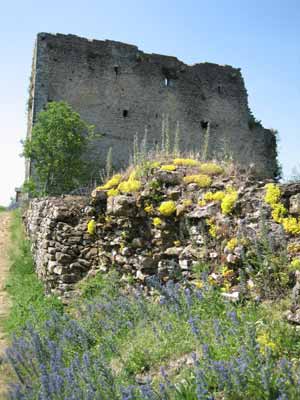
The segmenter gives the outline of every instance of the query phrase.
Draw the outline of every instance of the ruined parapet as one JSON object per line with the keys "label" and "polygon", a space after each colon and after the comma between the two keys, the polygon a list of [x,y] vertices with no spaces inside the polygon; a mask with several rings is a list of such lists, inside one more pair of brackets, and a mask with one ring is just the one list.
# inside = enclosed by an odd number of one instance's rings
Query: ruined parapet
{"label": "ruined parapet", "polygon": [[[142,140],[146,130],[149,147],[154,147],[161,142],[162,123],[172,136],[179,126],[181,151],[191,151],[203,153],[206,158],[232,159],[247,168],[250,164],[254,164],[257,174],[263,177],[274,177],[278,170],[276,155],[276,140],[273,132],[264,128],[253,117],[248,107],[247,94],[240,70],[227,65],[223,66],[210,63],[201,63],[190,66],[185,64],[174,57],[142,52],[135,46],[113,41],[90,40],[71,35],[40,33],[37,37],[32,72],[29,107],[28,133],[29,137],[37,115],[49,101],[66,101],[88,122],[96,126],[96,132],[102,133],[102,137],[96,140],[88,156],[95,159],[98,168],[105,165],[105,161],[108,150],[112,148],[113,162],[115,169],[128,164],[135,134]],[[32,173],[27,166],[27,177]]]}

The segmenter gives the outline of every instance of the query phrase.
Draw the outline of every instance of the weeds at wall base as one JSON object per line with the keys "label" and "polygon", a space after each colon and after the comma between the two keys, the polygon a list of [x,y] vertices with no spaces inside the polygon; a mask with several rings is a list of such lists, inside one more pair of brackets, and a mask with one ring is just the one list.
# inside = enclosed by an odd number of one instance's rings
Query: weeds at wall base
{"label": "weeds at wall base", "polygon": [[11,247],[9,251],[10,261],[10,271],[6,286],[9,295],[12,303],[10,314],[8,318],[4,323],[5,329],[10,333],[18,334],[25,326],[36,318],[41,323],[47,319],[50,312],[54,310],[61,313],[63,309],[61,302],[56,298],[52,296],[46,297],[43,286],[39,280],[34,270],[34,266],[30,248],[30,242],[25,238],[21,218],[21,211],[17,210],[12,212],[12,223],[10,228],[11,236]]}

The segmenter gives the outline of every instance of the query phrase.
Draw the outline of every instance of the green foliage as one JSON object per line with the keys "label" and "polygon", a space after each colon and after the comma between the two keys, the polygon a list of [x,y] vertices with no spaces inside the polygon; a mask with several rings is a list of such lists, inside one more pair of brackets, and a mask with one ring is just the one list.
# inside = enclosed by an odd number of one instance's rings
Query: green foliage
{"label": "green foliage", "polygon": [[[275,397],[270,394],[274,388],[280,387],[280,371],[283,361],[294,362],[296,371],[299,353],[299,331],[278,318],[279,305],[230,304],[223,299],[219,292],[206,284],[201,291],[180,288],[173,284],[155,289],[152,298],[146,298],[139,292],[129,292],[116,272],[107,274],[100,273],[81,284],[82,297],[63,318],[56,316],[40,329],[37,349],[30,345],[28,354],[19,345],[15,356],[25,383],[29,381],[30,385],[22,384],[28,399],[35,398],[30,391],[34,386],[34,393],[39,393],[42,387],[43,374],[59,374],[65,383],[54,398],[60,399],[67,398],[64,392],[70,389],[86,391],[86,385],[94,384],[95,390],[103,390],[102,399],[121,399],[119,388],[133,387],[137,396],[127,397],[134,400],[154,398],[158,400],[177,399],[195,400],[199,394],[201,389],[212,398],[228,400],[254,399],[278,399],[278,390]],[[136,384],[141,377],[146,382],[148,373],[153,379],[152,390],[158,394],[154,397],[137,395],[142,387]],[[69,382],[71,375],[64,372],[76,362],[75,372],[79,378]],[[31,343],[32,331],[25,331],[21,342]],[[298,399],[292,385],[288,385],[287,390],[291,399]],[[186,357],[199,360],[194,363],[178,362]],[[37,365],[38,372],[33,374],[27,365]],[[63,356],[55,359],[52,352],[54,348]],[[166,392],[160,395],[159,386],[163,381]],[[108,381],[101,381],[101,371],[105,372]],[[262,378],[267,377],[270,387],[263,384]],[[96,380],[93,368],[100,366]],[[143,386],[144,394],[151,387]],[[114,395],[110,390],[114,386]],[[293,366],[288,371],[292,373]]]}
{"label": "green foliage", "polygon": [[0,212],[2,212],[6,211],[6,207],[0,205]]}
{"label": "green foliage", "polygon": [[38,197],[39,195],[39,191],[37,190],[37,186],[33,178],[30,177],[23,183],[22,190],[23,193],[27,193],[32,197]]}
{"label": "green foliage", "polygon": [[12,300],[12,304],[9,317],[5,322],[5,328],[12,333],[20,333],[26,324],[37,320],[40,325],[47,319],[53,310],[62,312],[63,308],[62,304],[55,296],[45,296],[42,283],[39,281],[35,272],[30,249],[30,243],[25,239],[21,219],[20,210],[13,212],[13,218],[11,228],[11,239],[12,244],[10,250],[10,260],[11,264],[9,276],[6,284],[6,288]]}
{"label": "green foliage", "polygon": [[275,251],[273,246],[272,237],[268,234],[268,230],[263,215],[261,215],[261,223],[260,230],[257,237],[252,244],[248,244],[243,261],[243,267],[252,280],[254,281],[255,285],[259,290],[260,295],[264,298],[273,299],[283,298],[287,293],[289,289],[289,273],[291,269],[285,240],[283,235],[281,243],[283,245]]}
{"label": "green foliage", "polygon": [[56,195],[71,191],[86,180],[88,168],[87,163],[83,159],[83,154],[87,149],[89,139],[92,135],[93,127],[81,119],[79,114],[72,110],[70,106],[63,102],[52,102],[47,105],[47,109],[39,113],[37,121],[32,130],[32,137],[26,139],[23,145],[23,155],[32,162],[34,170],[34,180],[37,182],[35,187],[32,186],[32,182],[28,182],[26,189],[32,192],[42,195]]}

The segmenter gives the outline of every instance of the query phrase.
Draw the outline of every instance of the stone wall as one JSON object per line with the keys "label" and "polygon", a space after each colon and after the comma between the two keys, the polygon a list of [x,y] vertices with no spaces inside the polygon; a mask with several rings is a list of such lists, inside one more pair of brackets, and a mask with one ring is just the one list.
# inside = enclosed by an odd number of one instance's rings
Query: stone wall
{"label": "stone wall", "polygon": [[87,198],[74,196],[73,197],[57,198],[47,198],[39,200],[32,200],[24,216],[27,234],[32,243],[32,251],[36,267],[36,271],[40,279],[44,282],[47,291],[59,295],[65,294],[66,298],[68,292],[73,290],[75,283],[85,276],[95,262],[97,263],[97,252],[94,248],[94,242],[86,230],[86,221],[88,217],[88,212],[86,213]]}
{"label": "stone wall", "polygon": [[[164,281],[171,279],[193,279],[193,267],[200,263],[209,265],[211,276],[221,280],[216,266],[225,265],[233,272],[233,286],[246,251],[260,239],[267,240],[274,254],[286,249],[288,244],[292,244],[293,252],[292,257],[300,258],[300,242],[299,235],[292,235],[284,232],[282,226],[272,219],[270,206],[264,202],[265,190],[265,181],[256,181],[249,177],[239,175],[214,177],[209,190],[213,192],[225,190],[231,186],[237,188],[238,198],[231,213],[223,214],[218,201],[210,201],[204,204],[198,202],[209,189],[198,187],[193,183],[183,186],[182,179],[186,172],[184,167],[171,172],[157,170],[145,179],[138,193],[107,197],[107,190],[95,190],[91,199],[73,196],[32,200],[25,215],[26,230],[31,241],[37,273],[44,282],[48,292],[55,293],[66,298],[72,294],[75,284],[89,274],[99,270],[105,272],[112,268],[117,268],[125,280],[134,280],[139,283],[145,283],[147,277],[155,275]],[[293,216],[300,217],[300,184],[295,184],[281,185],[281,201]],[[168,217],[161,216],[156,208],[164,200],[172,200],[176,205],[176,213]],[[87,223],[95,219],[95,230],[88,234]],[[232,238],[239,238],[235,246],[227,245]],[[154,217],[160,217],[160,223],[154,224]]]}
{"label": "stone wall", "polygon": [[[270,177],[277,173],[276,148],[276,140],[273,132],[265,129],[252,117],[248,107],[247,94],[240,70],[227,65],[220,65],[209,63],[201,63],[190,66],[171,56],[144,53],[135,46],[119,42],[109,41],[90,40],[71,35],[40,33],[37,38],[33,62],[30,96],[28,131],[29,137],[37,115],[49,101],[67,101],[87,121],[96,126],[96,131],[103,134],[102,138],[97,140],[89,151],[88,157],[93,158],[97,167],[104,166],[108,149],[112,146],[113,162],[116,170],[128,164],[129,156],[132,151],[134,136],[138,135],[141,142],[146,130],[150,147],[161,142],[162,121],[172,136],[178,127],[180,132],[180,147],[182,151],[202,151],[207,146],[207,158],[218,158],[231,157],[245,167],[254,162],[258,175]],[[27,177],[31,174],[30,165],[27,165]]]}

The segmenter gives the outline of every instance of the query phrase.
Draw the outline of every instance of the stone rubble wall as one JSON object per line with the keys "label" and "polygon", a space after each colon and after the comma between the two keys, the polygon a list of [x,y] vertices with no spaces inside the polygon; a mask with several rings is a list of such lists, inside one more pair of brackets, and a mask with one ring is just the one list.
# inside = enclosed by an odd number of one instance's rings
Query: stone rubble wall
{"label": "stone rubble wall", "polygon": [[[284,233],[281,225],[273,221],[270,208],[264,201],[266,181],[256,181],[249,178],[221,177],[215,179],[209,190],[224,190],[228,185],[238,187],[238,198],[232,215],[223,215],[217,202],[211,202],[203,206],[198,206],[197,201],[208,189],[198,189],[193,183],[183,188],[178,179],[180,172],[161,172],[159,178],[163,182],[159,194],[156,188],[155,195],[160,195],[164,200],[173,199],[177,205],[176,215],[164,218],[160,226],[153,226],[153,218],[145,210],[145,205],[155,198],[150,179],[144,185],[143,190],[136,194],[107,197],[106,191],[96,191],[93,198],[70,196],[32,200],[24,216],[27,234],[31,241],[37,274],[45,284],[47,291],[66,298],[71,295],[75,287],[75,283],[98,270],[105,272],[112,268],[117,268],[126,280],[130,277],[140,283],[145,283],[148,276],[157,275],[162,280],[186,278],[193,279],[193,267],[201,262],[211,266],[225,264],[234,271],[238,271],[245,248],[240,244],[233,249],[227,249],[226,244],[233,237],[247,238],[252,245],[264,230],[275,253],[283,244],[294,243],[300,248],[300,238]],[[300,184],[281,184],[282,201],[292,215],[300,216]],[[213,220],[218,232],[217,237],[212,237],[207,220]],[[86,225],[94,218],[96,222],[95,234],[89,234]],[[193,205],[183,206],[186,199],[192,200]]]}
{"label": "stone rubble wall", "polygon": [[74,284],[85,276],[97,259],[97,250],[94,246],[94,242],[86,230],[86,220],[89,216],[85,214],[85,208],[87,203],[87,199],[83,197],[73,196],[74,197],[49,198],[32,200],[25,214],[24,219],[27,234],[32,243],[32,251],[36,267],[36,271],[39,277],[45,284],[46,290],[59,296],[73,290]]}

